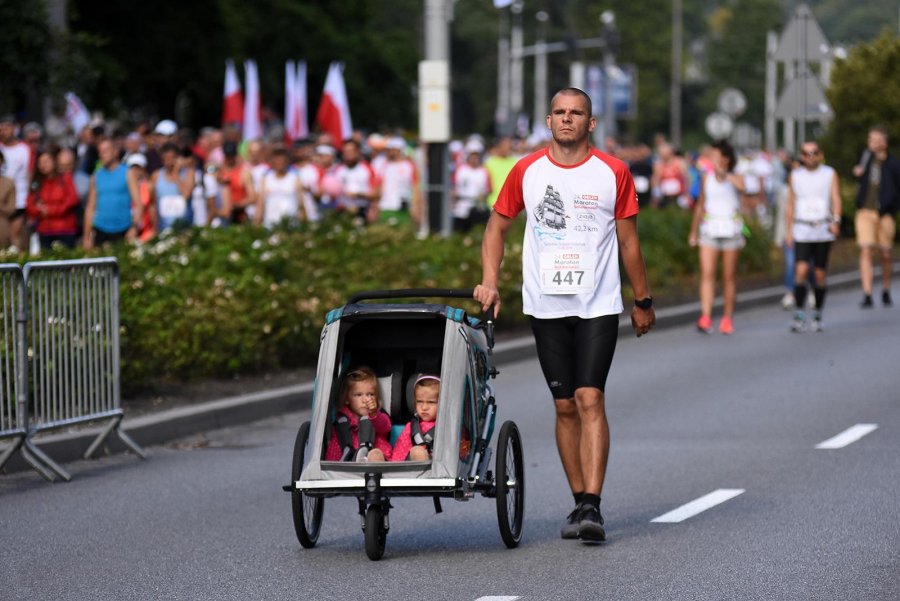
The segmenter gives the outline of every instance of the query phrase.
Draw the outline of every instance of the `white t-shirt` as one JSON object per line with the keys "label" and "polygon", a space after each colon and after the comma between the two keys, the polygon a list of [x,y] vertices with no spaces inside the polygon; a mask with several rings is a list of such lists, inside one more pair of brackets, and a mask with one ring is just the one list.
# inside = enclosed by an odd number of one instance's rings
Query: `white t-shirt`
{"label": "white t-shirt", "polygon": [[790,185],[795,194],[794,203],[794,220],[792,230],[794,240],[800,242],[818,242],[831,241],[835,239],[829,229],[830,219],[832,215],[831,198],[832,187],[835,174],[834,169],[826,165],[820,165],[814,170],[799,168],[792,170],[790,178]]}
{"label": "white t-shirt", "polygon": [[473,167],[467,163],[462,163],[457,167],[453,178],[456,200],[453,209],[454,216],[463,219],[468,217],[477,199],[484,199],[491,192],[490,181],[490,175],[483,165]]}
{"label": "white t-shirt", "polygon": [[727,180],[719,181],[713,172],[705,176],[703,180],[703,199],[704,219],[700,226],[702,235],[714,238],[732,238],[740,234],[743,226],[740,216],[740,199],[738,191],[731,182]]}
{"label": "white t-shirt", "polygon": [[30,180],[30,166],[31,150],[29,146],[23,142],[19,141],[8,146],[0,142],[0,147],[5,159],[1,175],[8,177],[14,182],[16,193],[16,208],[21,209],[26,206]]}
{"label": "white t-shirt", "polygon": [[320,170],[312,163],[307,163],[296,167],[302,185],[304,189],[302,196],[303,204],[307,220],[312,221],[319,221],[319,216],[318,208],[313,195],[313,191],[317,191],[320,177]]}
{"label": "white t-shirt", "polygon": [[493,210],[512,219],[522,210],[526,210],[527,222],[523,252],[523,309],[525,314],[544,319],[575,316],[587,319],[621,313],[623,309],[615,221],[638,214],[637,196],[628,166],[621,161],[592,148],[585,160],[575,166],[563,166],[552,160],[547,149],[542,149],[518,161],[505,181]]}
{"label": "white t-shirt", "polygon": [[272,227],[286,218],[295,219],[298,214],[298,196],[297,191],[300,184],[299,173],[291,167],[284,176],[278,176],[274,171],[270,171],[263,176],[262,184],[264,193],[263,206],[263,226]]}
{"label": "white t-shirt", "polygon": [[735,168],[735,172],[743,177],[745,189],[744,193],[748,195],[753,195],[757,194],[761,191],[762,187],[760,176],[756,171],[756,167],[753,160],[747,158],[741,158],[738,162]]}
{"label": "white t-shirt", "polygon": [[405,158],[395,161],[385,161],[378,172],[381,183],[381,198],[379,202],[379,208],[383,210],[402,210],[404,201],[410,203],[413,195],[413,191],[418,182],[417,170],[411,160]]}
{"label": "white t-shirt", "polygon": [[375,175],[368,162],[361,160],[351,167],[345,164],[338,165],[334,173],[340,180],[343,192],[337,201],[340,208],[351,209],[368,207],[368,201],[348,196],[352,194],[371,194],[375,186]]}
{"label": "white t-shirt", "polygon": [[[195,186],[192,194],[191,203],[194,225],[200,227],[206,226],[209,220],[207,199],[212,198],[218,199],[219,191],[219,185],[216,176],[199,170],[195,172]],[[202,186],[198,183],[202,181]],[[213,205],[217,206],[218,202]]]}

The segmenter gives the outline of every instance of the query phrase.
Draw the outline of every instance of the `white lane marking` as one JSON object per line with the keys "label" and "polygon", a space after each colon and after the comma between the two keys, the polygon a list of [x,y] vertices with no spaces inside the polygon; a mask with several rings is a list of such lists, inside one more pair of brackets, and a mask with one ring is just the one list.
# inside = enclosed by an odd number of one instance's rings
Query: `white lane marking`
{"label": "white lane marking", "polygon": [[847,446],[858,440],[875,430],[879,426],[876,424],[857,424],[835,436],[816,445],[815,449],[839,449]]}
{"label": "white lane marking", "polygon": [[710,493],[651,520],[651,522],[660,523],[676,523],[681,522],[713,507],[729,500],[745,492],[745,489],[719,489]]}
{"label": "white lane marking", "polygon": [[475,600],[478,601],[515,601],[521,598],[520,596],[483,596]]}

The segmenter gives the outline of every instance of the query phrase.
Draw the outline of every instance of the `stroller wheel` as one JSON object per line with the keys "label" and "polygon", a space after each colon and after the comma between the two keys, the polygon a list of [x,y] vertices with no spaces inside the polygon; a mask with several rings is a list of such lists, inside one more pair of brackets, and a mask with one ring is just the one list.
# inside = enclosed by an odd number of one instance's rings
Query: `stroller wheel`
{"label": "stroller wheel", "polygon": [[381,506],[373,504],[367,509],[365,519],[365,550],[367,555],[370,560],[376,561],[382,558],[385,549],[387,530],[385,527],[384,516]]}
{"label": "stroller wheel", "polygon": [[[311,548],[315,546],[319,535],[323,516],[324,504],[324,498],[311,496],[296,490],[291,491],[293,521],[297,537],[301,545],[305,548]],[[303,467],[307,443],[309,437],[310,421],[302,423],[295,441],[291,478],[291,484],[296,483],[299,478]]]}
{"label": "stroller wheel", "polygon": [[518,546],[522,535],[524,522],[525,488],[524,463],[520,434],[515,423],[507,420],[502,426],[498,434],[495,475],[496,501],[499,526],[502,539],[509,549]]}

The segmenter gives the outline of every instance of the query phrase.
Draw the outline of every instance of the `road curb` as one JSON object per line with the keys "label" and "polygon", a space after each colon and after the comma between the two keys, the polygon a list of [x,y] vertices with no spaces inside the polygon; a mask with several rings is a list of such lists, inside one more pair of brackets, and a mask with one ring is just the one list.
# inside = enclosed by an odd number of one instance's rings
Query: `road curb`
{"label": "road curb", "polygon": [[[123,420],[123,428],[141,447],[160,445],[205,431],[244,424],[305,409],[311,406],[314,387],[312,382],[300,384],[171,409]],[[65,463],[78,460],[100,431],[99,427],[68,432],[41,434],[32,440],[56,462]],[[533,338],[529,335],[497,342],[494,351],[495,363],[508,363],[536,356]],[[657,311],[657,328],[666,328],[691,323],[699,316],[700,306],[698,301],[672,307],[662,308]],[[777,302],[785,293],[783,286],[772,286],[739,293],[736,300],[737,309],[744,309]],[[829,275],[829,288],[843,289],[859,285],[859,271]],[[107,455],[125,452],[126,448],[112,435],[101,450]],[[17,453],[6,465],[6,472],[20,471],[31,468]],[[620,329],[630,329],[630,318],[626,311],[620,321]],[[720,296],[714,303],[718,309],[723,302]],[[900,271],[900,263],[895,263],[893,273]],[[876,268],[876,277],[881,273]]]}

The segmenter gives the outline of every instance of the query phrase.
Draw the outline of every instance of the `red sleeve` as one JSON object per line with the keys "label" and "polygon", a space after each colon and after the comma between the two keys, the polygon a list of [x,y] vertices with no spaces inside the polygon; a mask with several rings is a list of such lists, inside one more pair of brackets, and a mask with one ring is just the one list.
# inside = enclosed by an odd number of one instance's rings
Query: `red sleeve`
{"label": "red sleeve", "polygon": [[370,417],[374,426],[376,434],[386,435],[390,433],[392,425],[389,416],[383,410],[379,410],[374,418]]}
{"label": "red sleeve", "polygon": [[394,445],[391,458],[392,461],[404,461],[412,448],[411,433],[411,424],[407,423],[401,432]]}
{"label": "red sleeve", "polygon": [[37,207],[37,191],[32,191],[27,195],[26,206],[26,211],[29,217],[36,219],[41,217],[40,213]]}
{"label": "red sleeve", "polygon": [[614,218],[617,220],[626,219],[639,213],[637,196],[632,176],[628,167],[623,161],[602,153],[594,148],[594,154],[608,165],[614,172],[616,181],[616,196]]}
{"label": "red sleeve", "polygon": [[56,185],[58,194],[60,195],[59,202],[54,203],[46,207],[48,217],[61,217],[71,212],[78,204],[78,200],[77,195],[71,175],[65,173],[58,181]]}

